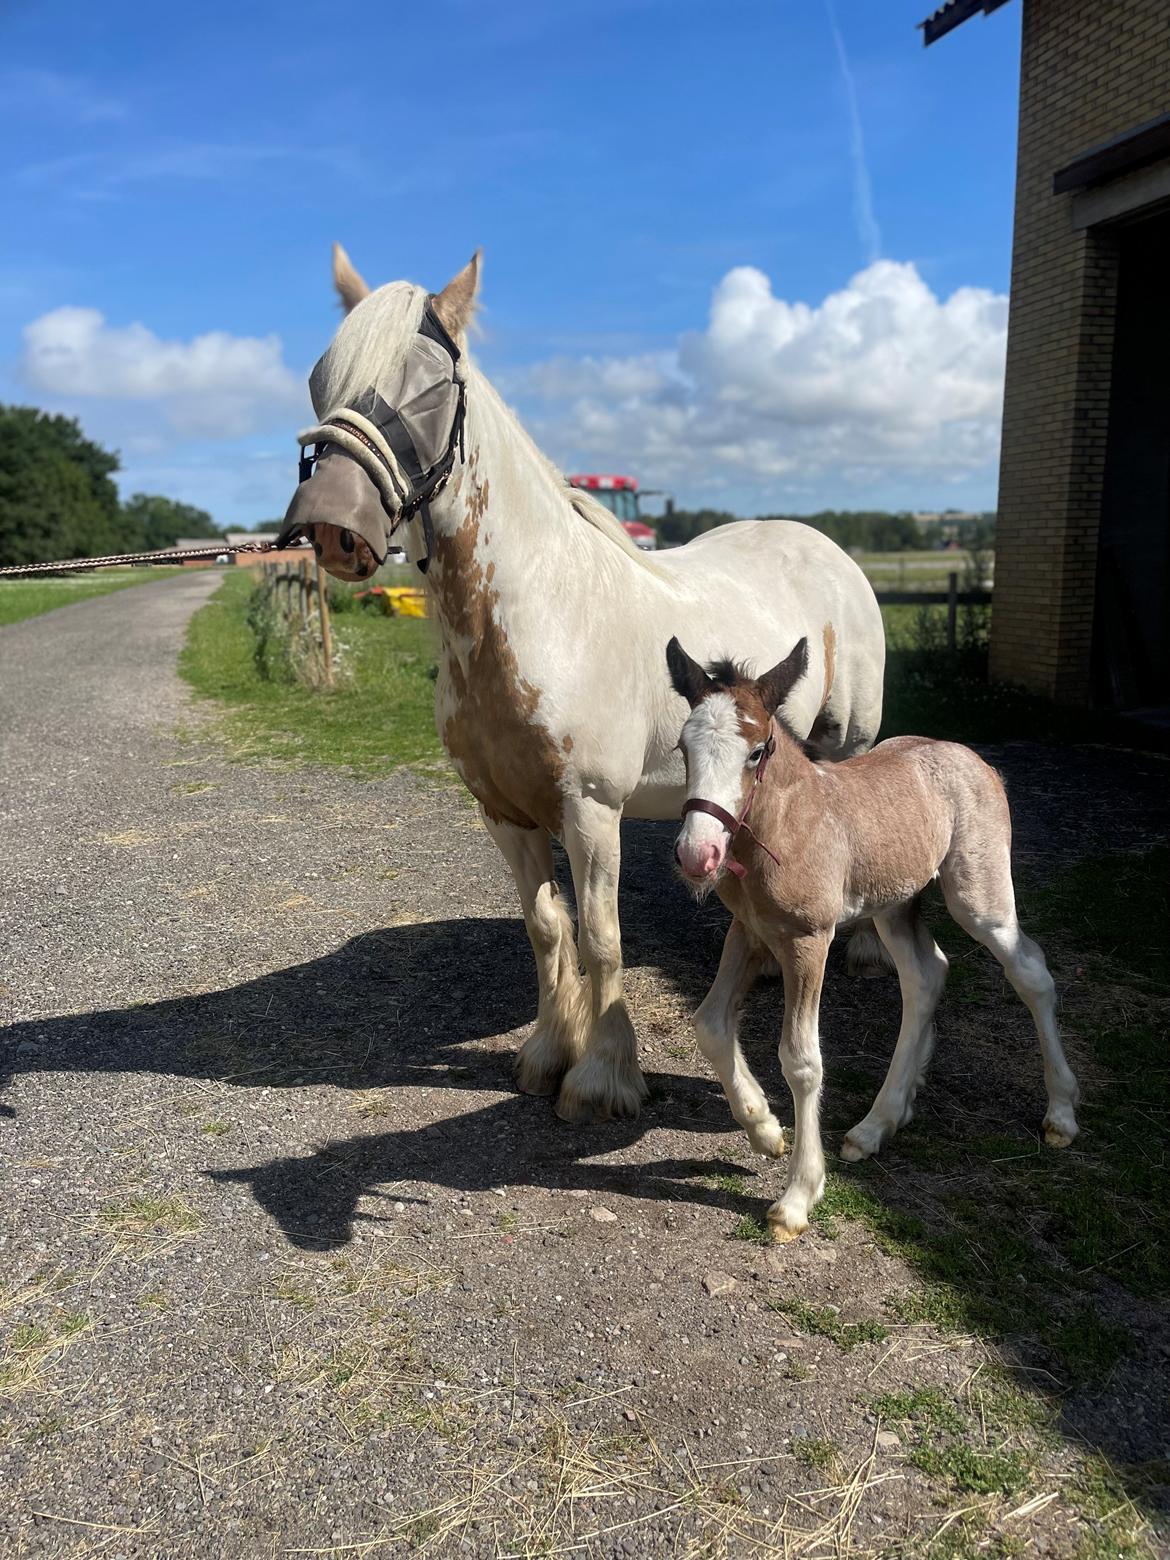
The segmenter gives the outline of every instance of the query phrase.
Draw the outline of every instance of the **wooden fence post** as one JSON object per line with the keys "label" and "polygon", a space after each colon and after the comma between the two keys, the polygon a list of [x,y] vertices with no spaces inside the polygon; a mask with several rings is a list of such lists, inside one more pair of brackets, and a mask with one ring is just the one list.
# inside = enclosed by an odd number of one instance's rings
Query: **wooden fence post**
{"label": "wooden fence post", "polygon": [[333,684],[333,673],[331,628],[327,589],[325,583],[325,574],[319,562],[315,562],[318,605],[320,623],[325,684],[330,688]]}
{"label": "wooden fence post", "polygon": [[957,646],[957,611],[958,573],[952,570],[948,575],[947,604],[947,647],[949,651],[954,652]]}

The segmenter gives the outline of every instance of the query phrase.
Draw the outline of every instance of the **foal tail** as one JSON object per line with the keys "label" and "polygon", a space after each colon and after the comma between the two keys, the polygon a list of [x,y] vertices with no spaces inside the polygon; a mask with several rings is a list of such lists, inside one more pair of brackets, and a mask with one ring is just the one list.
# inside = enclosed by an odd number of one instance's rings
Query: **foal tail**
{"label": "foal tail", "polygon": [[865,978],[879,978],[892,972],[895,967],[892,959],[877,933],[872,920],[867,919],[858,923],[850,936],[846,954],[847,969],[851,976]]}

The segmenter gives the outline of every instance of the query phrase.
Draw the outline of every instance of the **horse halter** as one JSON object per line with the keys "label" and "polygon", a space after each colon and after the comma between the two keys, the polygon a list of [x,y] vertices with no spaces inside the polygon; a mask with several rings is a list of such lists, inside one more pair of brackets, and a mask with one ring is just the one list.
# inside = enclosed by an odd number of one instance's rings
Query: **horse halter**
{"label": "horse halter", "polygon": [[[370,535],[374,522],[358,520],[345,526],[366,541],[380,564],[385,561],[394,532],[417,514],[423,523],[424,553],[417,566],[426,573],[435,547],[430,502],[442,491],[454,468],[456,452],[465,459],[466,384],[456,369],[462,354],[434,311],[434,295],[428,295],[418,330],[403,365],[392,407],[373,384],[352,403],[332,408],[319,424],[300,433],[299,483],[303,485],[325,469],[317,464],[340,454],[356,462],[375,486],[390,525],[378,524],[379,535]],[[275,545],[284,546],[304,530],[304,522],[298,518],[299,487]],[[316,386],[323,382],[323,358],[310,377],[310,391],[317,407]]]}
{"label": "horse halter", "polygon": [[757,790],[762,782],[770,758],[775,750],[775,730],[770,728],[760,761],[756,768],[748,795],[737,818],[718,804],[702,798],[690,798],[684,804],[681,815],[684,819],[689,812],[701,812],[711,815],[726,829],[730,837],[727,856],[724,863],[728,871],[741,880],[746,877],[746,868],[732,856],[730,849],[741,828],[778,867],[782,864],[775,855],[757,836],[746,821]]}

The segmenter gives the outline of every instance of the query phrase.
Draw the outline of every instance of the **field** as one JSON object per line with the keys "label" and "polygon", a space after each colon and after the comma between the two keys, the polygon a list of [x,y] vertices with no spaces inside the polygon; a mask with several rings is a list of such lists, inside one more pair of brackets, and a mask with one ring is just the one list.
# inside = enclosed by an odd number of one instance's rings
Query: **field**
{"label": "field", "polygon": [[142,568],[124,568],[92,571],[75,575],[37,579],[0,579],[0,627],[51,611],[55,608],[179,573],[181,569],[162,566]]}

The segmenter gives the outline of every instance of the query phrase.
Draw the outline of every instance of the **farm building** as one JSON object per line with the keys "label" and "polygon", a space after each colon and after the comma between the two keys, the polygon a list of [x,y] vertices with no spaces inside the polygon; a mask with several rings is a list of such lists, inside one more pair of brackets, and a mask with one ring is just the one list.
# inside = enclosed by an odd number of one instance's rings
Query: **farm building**
{"label": "farm building", "polygon": [[[1165,0],[1023,0],[1018,159],[991,651],[991,674],[1065,703],[1152,714],[1170,707],[1170,147],[1170,7]],[[923,23],[925,42],[932,45],[975,15],[997,11],[1007,0],[950,0]]]}

